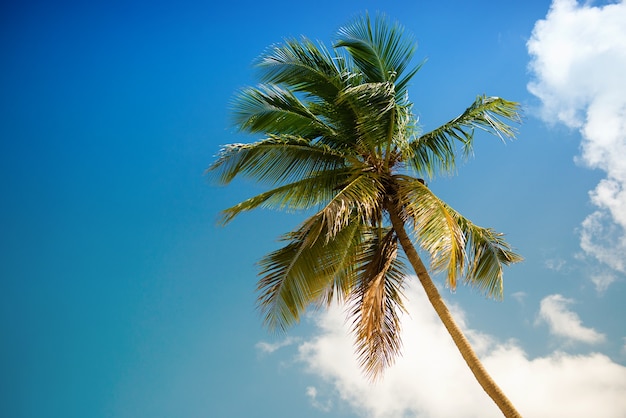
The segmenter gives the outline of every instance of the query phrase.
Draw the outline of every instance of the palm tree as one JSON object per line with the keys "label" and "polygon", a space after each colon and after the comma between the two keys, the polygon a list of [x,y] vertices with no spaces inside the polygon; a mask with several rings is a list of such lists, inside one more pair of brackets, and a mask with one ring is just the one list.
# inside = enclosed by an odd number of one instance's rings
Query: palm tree
{"label": "palm tree", "polygon": [[500,233],[476,225],[439,199],[422,179],[454,171],[458,148],[466,155],[471,154],[475,128],[505,138],[514,138],[514,131],[506,122],[519,121],[518,104],[495,97],[480,96],[460,115],[433,131],[421,134],[407,94],[408,83],[421,66],[409,67],[416,45],[400,26],[379,15],[373,19],[366,15],[340,29],[332,50],[305,38],[288,40],[267,50],[257,61],[261,84],[241,90],[233,101],[235,124],[244,131],[265,136],[252,144],[233,144],[225,146],[208,170],[222,184],[227,184],[237,176],[247,176],[267,185],[270,189],[223,211],[221,220],[224,225],[243,212],[262,207],[290,210],[308,210],[308,218],[295,230],[283,236],[284,246],[261,259],[258,304],[266,325],[272,330],[283,331],[297,322],[308,307],[325,306],[335,300],[347,304],[358,359],[366,375],[373,380],[380,377],[384,369],[393,363],[401,348],[399,313],[404,310],[403,295],[406,276],[405,259],[413,268],[428,297],[478,382],[507,417],[521,416],[486,371],[439,294],[419,253],[427,256],[431,271],[445,273],[446,285],[454,290],[459,279],[494,298],[503,297],[503,266],[520,261]]}

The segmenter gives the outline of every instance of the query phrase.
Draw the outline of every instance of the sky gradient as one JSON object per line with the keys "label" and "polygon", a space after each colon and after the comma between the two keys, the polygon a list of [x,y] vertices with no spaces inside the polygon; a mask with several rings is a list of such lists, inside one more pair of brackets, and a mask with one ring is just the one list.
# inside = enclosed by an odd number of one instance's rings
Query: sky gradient
{"label": "sky gradient", "polygon": [[487,367],[525,417],[622,417],[626,415],[626,309],[626,77],[626,2],[521,1],[410,1],[226,2],[24,2],[1,5],[0,44],[3,55],[0,77],[0,342],[0,416],[15,418],[301,417],[380,418],[421,417],[496,417],[499,413],[469,374],[414,280],[410,280],[409,315],[404,322],[404,355],[379,384],[371,386],[358,371],[340,307],[313,313],[285,336],[268,335],[255,308],[256,261],[278,245],[277,238],[302,221],[302,215],[263,211],[242,215],[224,229],[216,225],[219,211],[260,191],[256,185],[241,180],[224,189],[211,184],[204,173],[223,144],[256,140],[235,131],[229,122],[229,103],[237,89],[256,82],[252,62],[265,48],[288,37],[306,36],[330,45],[337,29],[364,11],[383,12],[403,25],[418,40],[417,61],[427,59],[408,91],[425,132],[460,114],[481,93],[521,102],[525,114],[514,143],[478,134],[474,156],[458,168],[458,175],[429,181],[429,188],[478,225],[498,229],[526,260],[505,270],[505,301],[490,301],[469,288],[442,291]]}

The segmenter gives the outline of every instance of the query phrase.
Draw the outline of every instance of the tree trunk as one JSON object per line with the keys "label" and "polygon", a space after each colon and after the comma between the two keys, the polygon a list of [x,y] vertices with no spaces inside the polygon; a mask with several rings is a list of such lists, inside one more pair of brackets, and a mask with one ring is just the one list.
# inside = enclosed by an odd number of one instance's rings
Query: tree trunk
{"label": "tree trunk", "polygon": [[521,415],[495,382],[484,367],[468,341],[455,321],[440,295],[406,231],[403,222],[394,208],[389,207],[388,209],[392,224],[402,247],[417,276],[423,287],[430,302],[449,333],[465,361],[481,386],[497,405],[506,418],[521,418]]}

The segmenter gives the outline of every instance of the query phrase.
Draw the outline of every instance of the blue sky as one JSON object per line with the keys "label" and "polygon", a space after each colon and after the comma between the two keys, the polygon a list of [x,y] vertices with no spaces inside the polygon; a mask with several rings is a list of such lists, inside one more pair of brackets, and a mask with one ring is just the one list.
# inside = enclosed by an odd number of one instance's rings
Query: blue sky
{"label": "blue sky", "polygon": [[251,62],[269,45],[300,34],[329,44],[336,29],[364,11],[380,11],[401,22],[418,40],[417,58],[428,60],[408,91],[426,131],[459,114],[480,93],[522,102],[526,113],[516,141],[505,145],[492,137],[478,136],[475,156],[459,168],[457,176],[432,180],[430,187],[471,220],[503,232],[526,261],[505,271],[505,301],[489,301],[470,289],[442,290],[495,378],[525,416],[618,417],[626,415],[626,336],[624,302],[626,295],[626,80],[626,2],[579,4],[572,0],[515,2],[323,1],[314,2],[107,2],[16,2],[1,6],[0,141],[0,415],[14,418],[145,417],[404,417],[499,416],[464,369],[415,285],[409,293],[411,317],[405,320],[404,355],[381,383],[369,386],[355,367],[340,308],[313,314],[283,337],[267,334],[255,309],[256,260],[277,246],[276,238],[303,219],[298,215],[263,212],[245,214],[224,229],[215,225],[218,212],[260,190],[243,180],[223,189],[212,185],[203,174],[222,144],[254,140],[235,132],[229,124],[228,105],[236,89],[255,82]]}

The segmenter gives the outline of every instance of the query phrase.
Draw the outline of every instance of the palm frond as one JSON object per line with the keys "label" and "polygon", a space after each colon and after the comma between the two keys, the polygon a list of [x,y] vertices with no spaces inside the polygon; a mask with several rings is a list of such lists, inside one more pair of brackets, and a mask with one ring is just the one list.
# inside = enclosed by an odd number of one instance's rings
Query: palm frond
{"label": "palm frond", "polygon": [[392,229],[385,230],[374,230],[364,251],[361,255],[358,283],[353,292],[349,303],[352,307],[350,314],[358,359],[366,375],[373,380],[380,377],[385,369],[393,364],[401,348],[401,340],[399,311],[404,310],[403,299],[403,286],[405,274],[403,263],[398,259],[398,242]]}
{"label": "palm frond", "polygon": [[[368,14],[357,19],[351,24],[340,29],[338,33],[339,40],[335,43],[335,47],[345,47],[354,61],[356,66],[365,75],[365,82],[385,82],[390,81],[397,82],[401,86],[406,86],[407,80],[416,73],[417,69],[410,71],[408,75],[403,77],[404,72],[410,63],[416,49],[416,44],[411,36],[407,34],[402,26],[397,23],[393,24],[383,15],[379,15],[372,21]],[[398,91],[399,95],[404,95],[404,90]]]}
{"label": "palm frond", "polygon": [[327,304],[335,297],[341,300],[350,292],[355,280],[355,261],[360,250],[362,224],[356,221],[351,223],[327,240],[326,223],[323,217],[319,214],[310,218],[297,230],[285,236],[283,240],[290,241],[286,246],[267,255],[260,261],[261,275],[257,288],[259,292],[258,305],[266,325],[270,330],[283,331],[299,321],[300,316],[310,304]]}
{"label": "palm frond", "polygon": [[335,170],[325,170],[303,179],[274,188],[248,199],[222,211],[220,223],[225,225],[241,213],[258,208],[265,208],[295,210],[303,210],[312,208],[316,206],[323,206],[320,212],[328,226],[328,232],[332,234],[345,226],[349,221],[355,212],[361,221],[372,219],[382,210],[379,204],[382,189],[382,185],[372,173],[361,173],[353,168],[342,168]]}
{"label": "palm frond", "polygon": [[410,220],[416,237],[421,247],[429,253],[431,261],[431,268],[435,271],[444,271],[447,275],[447,283],[452,289],[456,289],[457,279],[464,267],[466,242],[463,233],[454,217],[450,212],[446,204],[442,201],[420,180],[406,176],[399,175],[395,177],[397,188],[398,205],[403,209],[405,217]]}
{"label": "palm frond", "polygon": [[232,102],[232,112],[234,124],[241,130],[253,133],[258,133],[284,135],[293,135],[311,139],[320,136],[334,134],[334,130],[313,112],[310,104],[302,101],[291,91],[285,89],[280,86],[271,84],[262,84],[254,88],[250,87],[241,90]]}
{"label": "palm frond", "polygon": [[346,159],[344,154],[323,144],[312,142],[302,138],[286,135],[282,136],[274,136],[249,144],[232,144],[224,146],[221,150],[217,159],[207,170],[220,184],[227,184],[239,175],[251,177],[259,181],[274,184],[310,177],[314,173],[330,170],[335,170],[345,167]]}
{"label": "palm frond", "polygon": [[408,97],[407,89],[410,81],[422,67],[425,64],[426,60],[424,60],[411,69],[408,73],[403,75],[400,79],[396,81],[395,86],[396,93],[398,97],[397,100],[400,103],[405,104],[410,103]]}
{"label": "palm frond", "polygon": [[327,170],[321,171],[312,176],[277,187],[245,200],[221,212],[220,224],[225,225],[241,213],[258,208],[295,211],[296,210],[304,210],[327,204],[337,195],[337,184],[342,184],[348,181],[352,174],[352,169],[340,168],[336,170]]}
{"label": "palm frond", "polygon": [[340,90],[345,87],[344,80],[346,76],[345,63],[343,57],[337,55],[333,56],[322,44],[317,45],[303,37],[300,41],[294,40],[287,40],[281,45],[275,45],[258,59],[257,66],[261,71],[261,80],[267,83],[283,85],[291,91],[297,92],[302,91],[331,102]]}
{"label": "palm frond", "polygon": [[462,114],[441,126],[419,137],[411,143],[410,147],[406,148],[406,157],[410,166],[418,172],[433,176],[435,172],[440,171],[448,172],[454,169],[456,157],[456,144],[460,143],[466,156],[471,154],[473,148],[474,130],[479,129],[497,136],[503,140],[507,138],[514,139],[515,131],[507,122],[520,122],[519,105],[520,104],[495,97],[478,96],[472,105],[465,110]]}
{"label": "palm frond", "polygon": [[499,299],[503,298],[503,266],[522,261],[522,257],[514,252],[510,246],[504,239],[504,235],[491,229],[477,226],[454,210],[448,207],[449,211],[456,221],[465,236],[467,261],[467,266],[464,272],[464,282],[478,289],[489,297]]}

